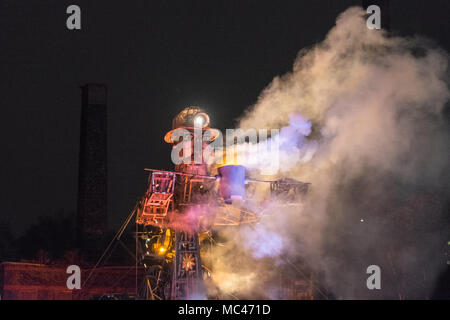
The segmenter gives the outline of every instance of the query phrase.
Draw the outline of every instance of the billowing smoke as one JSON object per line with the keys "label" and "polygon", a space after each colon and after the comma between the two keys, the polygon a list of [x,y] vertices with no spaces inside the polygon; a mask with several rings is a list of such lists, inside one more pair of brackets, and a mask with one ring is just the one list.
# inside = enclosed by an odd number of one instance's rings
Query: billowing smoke
{"label": "billowing smoke", "polygon": [[[311,183],[310,191],[300,205],[288,205],[281,200],[275,200],[254,209],[263,216],[259,224],[252,227],[229,229],[219,232],[225,246],[216,246],[213,261],[213,280],[222,292],[244,297],[278,298],[272,293],[279,275],[300,279],[298,264],[302,260],[314,271],[316,287],[322,286],[336,298],[377,298],[400,299],[431,298],[439,272],[445,267],[444,249],[449,239],[448,216],[450,145],[448,120],[442,114],[450,95],[448,84],[448,55],[427,39],[395,37],[378,30],[368,30],[362,8],[352,7],[341,14],[323,42],[300,52],[291,72],[272,81],[240,121],[239,128],[280,128],[280,168],[274,178],[288,177]],[[369,290],[366,285],[368,265],[378,265],[381,269],[381,290]]]}

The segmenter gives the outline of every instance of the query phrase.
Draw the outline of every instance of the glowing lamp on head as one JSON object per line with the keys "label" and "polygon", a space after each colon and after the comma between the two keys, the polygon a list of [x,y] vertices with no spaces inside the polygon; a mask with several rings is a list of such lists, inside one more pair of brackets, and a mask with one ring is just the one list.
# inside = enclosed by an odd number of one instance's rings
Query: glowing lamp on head
{"label": "glowing lamp on head", "polygon": [[195,116],[193,122],[194,120],[194,126],[197,127],[207,127],[209,124],[209,117],[206,113],[200,112],[202,113],[199,113]]}
{"label": "glowing lamp on head", "polygon": [[179,136],[174,140],[172,136],[176,130],[181,129],[191,131],[196,128],[200,129],[204,132],[208,131],[210,136],[209,141],[213,141],[220,136],[220,132],[217,129],[209,128],[210,122],[209,116],[198,107],[187,107],[174,118],[172,122],[172,130],[166,133],[164,140],[168,143],[176,143],[180,140]]}

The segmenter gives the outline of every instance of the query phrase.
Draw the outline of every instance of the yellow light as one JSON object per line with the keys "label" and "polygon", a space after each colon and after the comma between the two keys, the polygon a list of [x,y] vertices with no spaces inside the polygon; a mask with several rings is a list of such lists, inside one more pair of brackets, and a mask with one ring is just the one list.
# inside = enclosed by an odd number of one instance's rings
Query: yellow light
{"label": "yellow light", "polygon": [[222,149],[222,155],[219,150],[219,160],[221,155],[222,158],[222,162],[220,164],[220,160],[217,164],[217,168],[230,165],[239,165],[238,161],[238,157],[239,151],[236,149],[239,148],[235,145],[232,145],[227,148]]}
{"label": "yellow light", "polygon": [[163,247],[162,247],[159,249],[160,253],[163,253],[167,250]]}

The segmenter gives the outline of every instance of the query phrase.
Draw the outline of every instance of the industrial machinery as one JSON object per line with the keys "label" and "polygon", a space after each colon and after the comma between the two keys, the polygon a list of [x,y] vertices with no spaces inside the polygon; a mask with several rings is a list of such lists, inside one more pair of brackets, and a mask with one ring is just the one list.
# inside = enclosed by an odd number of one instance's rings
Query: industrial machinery
{"label": "industrial machinery", "polygon": [[[202,152],[216,138],[220,135],[217,130],[209,127],[209,116],[198,107],[188,107],[174,118],[172,130],[167,133],[164,139],[175,148],[178,143],[192,143],[191,148],[185,148],[193,153],[182,156],[191,160],[176,165],[173,172],[149,169],[149,187],[136,217],[136,223],[138,227],[138,263],[144,267],[146,273],[141,297],[152,299],[188,299],[205,297],[203,282],[210,274],[210,270],[202,264],[200,252],[200,239],[210,239],[212,228],[220,226],[236,226],[258,222],[259,216],[248,210],[241,204],[244,199],[246,182],[271,182],[271,190],[278,194],[284,191],[306,192],[309,184],[293,180],[285,181],[259,181],[246,179],[245,167],[237,165],[208,166],[204,160],[199,164],[194,159],[195,128],[201,128],[202,134],[208,132],[211,138],[206,142],[201,140]],[[173,138],[175,131],[181,128],[188,131],[192,138],[179,141]],[[236,201],[241,205],[232,205]]]}
{"label": "industrial machinery", "polygon": [[[137,299],[197,299],[206,298],[204,285],[213,271],[202,263],[201,254],[201,244],[213,244],[212,230],[221,227],[234,227],[258,222],[260,218],[256,213],[246,208],[245,186],[252,183],[270,183],[270,192],[278,196],[282,194],[303,193],[307,192],[309,184],[291,179],[272,181],[252,180],[246,177],[246,167],[239,165],[208,165],[205,161],[197,162],[194,155],[196,132],[206,133],[211,139],[200,139],[201,154],[215,138],[220,137],[220,132],[209,127],[209,116],[198,107],[187,107],[174,118],[171,131],[166,134],[164,140],[172,145],[175,151],[182,144],[192,144],[180,149],[182,153],[189,149],[190,154],[179,154],[184,160],[176,165],[173,172],[154,169],[144,169],[149,173],[148,188],[144,196],[138,203],[115,238],[120,241],[120,237],[134,215],[136,224],[136,265],[143,272],[141,284],[137,293]],[[183,130],[180,136],[179,129]]]}

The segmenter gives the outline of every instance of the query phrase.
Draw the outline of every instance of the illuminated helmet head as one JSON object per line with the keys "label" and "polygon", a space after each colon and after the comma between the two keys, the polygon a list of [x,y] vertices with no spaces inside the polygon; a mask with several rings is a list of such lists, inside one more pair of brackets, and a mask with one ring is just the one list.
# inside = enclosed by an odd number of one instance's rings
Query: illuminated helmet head
{"label": "illuminated helmet head", "polygon": [[172,124],[172,130],[166,134],[164,140],[169,143],[173,143],[172,136],[173,131],[177,129],[182,128],[187,129],[202,128],[203,131],[207,130],[211,130],[213,137],[212,141],[219,135],[218,130],[209,128],[210,120],[209,116],[199,107],[191,106],[184,109],[173,119]]}

